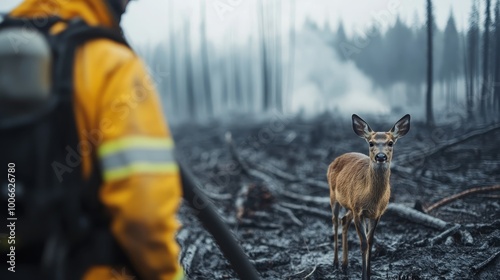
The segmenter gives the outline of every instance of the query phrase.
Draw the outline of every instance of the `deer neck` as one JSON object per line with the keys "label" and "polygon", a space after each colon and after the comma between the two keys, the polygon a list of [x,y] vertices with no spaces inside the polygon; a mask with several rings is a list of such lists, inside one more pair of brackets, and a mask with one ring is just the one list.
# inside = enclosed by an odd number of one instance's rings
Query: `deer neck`
{"label": "deer neck", "polygon": [[379,194],[382,195],[389,186],[390,170],[390,168],[389,163],[383,164],[379,164],[371,162],[370,164],[369,173],[372,184],[372,190],[375,194]]}

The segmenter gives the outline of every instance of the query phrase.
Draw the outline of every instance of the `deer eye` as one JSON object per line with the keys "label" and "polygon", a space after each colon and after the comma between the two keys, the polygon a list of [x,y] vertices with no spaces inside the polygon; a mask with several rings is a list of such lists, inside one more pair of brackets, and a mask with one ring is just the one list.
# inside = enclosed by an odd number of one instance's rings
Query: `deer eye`
{"label": "deer eye", "polygon": [[374,145],[374,143],[370,141],[369,144],[370,147],[373,147]]}
{"label": "deer eye", "polygon": [[389,147],[392,147],[394,143],[393,141],[389,141],[388,144]]}

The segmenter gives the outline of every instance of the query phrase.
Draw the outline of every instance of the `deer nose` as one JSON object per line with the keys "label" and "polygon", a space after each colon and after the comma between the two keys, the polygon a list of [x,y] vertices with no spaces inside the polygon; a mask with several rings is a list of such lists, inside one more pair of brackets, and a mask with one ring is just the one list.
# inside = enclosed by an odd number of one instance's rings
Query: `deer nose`
{"label": "deer nose", "polygon": [[382,153],[378,153],[375,157],[375,160],[378,162],[383,162],[387,161],[387,157],[386,154]]}

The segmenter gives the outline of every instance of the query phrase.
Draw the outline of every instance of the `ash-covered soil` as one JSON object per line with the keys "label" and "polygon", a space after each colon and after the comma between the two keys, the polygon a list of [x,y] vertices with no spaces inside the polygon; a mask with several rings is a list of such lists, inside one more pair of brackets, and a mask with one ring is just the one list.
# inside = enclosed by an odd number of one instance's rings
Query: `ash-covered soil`
{"label": "ash-covered soil", "polygon": [[[203,190],[211,199],[260,273],[262,279],[361,279],[361,255],[358,238],[353,225],[349,230],[349,266],[346,272],[333,267],[333,241],[326,171],[330,162],[343,153],[353,151],[368,153],[368,145],[354,134],[350,120],[324,115],[312,120],[293,119],[276,116],[264,121],[236,125],[214,124],[207,126],[182,126],[173,129],[180,154],[197,178]],[[447,229],[438,230],[388,212],[383,216],[376,230],[372,258],[372,279],[500,279],[500,191],[469,195],[428,213],[448,223]],[[413,207],[417,204],[426,207],[441,199],[474,187],[500,185],[500,129],[493,124],[474,125],[453,117],[448,124],[432,129],[413,121],[410,133],[395,144],[391,182],[391,202]],[[192,214],[188,206],[182,205],[179,216],[183,225],[177,238],[182,248],[181,261],[190,279],[238,279],[210,236]],[[365,118],[374,130],[389,130],[397,118],[375,119]],[[429,241],[456,224],[460,225],[449,237]]]}

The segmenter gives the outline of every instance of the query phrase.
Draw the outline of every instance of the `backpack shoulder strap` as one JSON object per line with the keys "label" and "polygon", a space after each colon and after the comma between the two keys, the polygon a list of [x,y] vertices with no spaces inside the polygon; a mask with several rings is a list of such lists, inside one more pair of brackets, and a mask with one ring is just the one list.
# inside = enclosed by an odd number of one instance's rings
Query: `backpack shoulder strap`
{"label": "backpack shoulder strap", "polygon": [[108,39],[126,46],[130,47],[120,31],[107,28],[94,26],[90,26],[80,19],[75,19],[70,21],[66,30],[56,37],[53,43],[55,49],[58,55],[56,69],[54,74],[55,90],[59,93],[73,93],[74,87],[73,79],[74,67],[74,62],[76,51],[78,48],[87,42],[96,39]]}
{"label": "backpack shoulder strap", "polygon": [[[59,120],[59,126],[63,128],[65,133],[59,137],[66,137],[63,143],[69,143],[71,147],[76,148],[80,140],[73,108],[74,108],[74,73],[76,50],[87,42],[97,39],[108,39],[130,47],[119,30],[114,30],[102,27],[90,26],[80,19],[75,19],[68,22],[67,28],[61,33],[54,36],[51,40],[52,47],[54,51],[55,61],[53,72],[53,91],[59,98],[61,103],[60,112],[64,117]],[[86,182],[83,182],[83,176],[79,167],[68,175],[69,183],[75,191],[66,193],[74,196],[65,200],[74,202],[83,200],[87,209],[85,209],[88,214],[97,220],[99,216],[101,209],[98,199],[98,188],[101,184],[102,180],[97,158],[94,155],[93,160],[91,176]],[[72,213],[68,210],[68,215],[78,215],[78,213]],[[98,221],[101,224],[106,221]],[[78,230],[77,225],[73,229]],[[78,185],[78,189],[74,188]]]}
{"label": "backpack shoulder strap", "polygon": [[41,19],[33,18],[16,18],[8,16],[4,18],[4,20],[0,22],[0,28],[15,27],[24,27],[37,30],[45,34],[48,34],[53,25],[58,22],[64,22],[64,20],[57,16],[53,16]]}
{"label": "backpack shoulder strap", "polygon": [[[122,250],[117,244],[108,227],[108,221],[103,212],[98,196],[98,189],[102,182],[102,178],[97,157],[93,156],[93,160],[91,176],[86,182],[82,182],[81,170],[75,170],[68,176],[68,180],[76,180],[67,182],[73,190],[66,193],[66,219],[69,223],[78,222],[73,218],[81,215],[82,209],[92,220],[88,233],[81,229],[77,224],[69,226],[70,231],[68,235],[74,240],[68,240],[73,248],[73,260],[68,265],[79,275],[83,275],[84,270],[92,265],[99,264],[105,264],[109,265],[116,264],[125,265],[133,269]],[[53,38],[52,45],[55,53],[56,61],[53,74],[54,92],[60,97],[62,105],[60,110],[66,110],[63,114],[66,118],[62,120],[61,126],[65,128],[65,141],[76,146],[79,140],[74,111],[74,73],[76,50],[87,42],[97,39],[108,39],[130,48],[120,30],[114,30],[102,27],[90,26],[80,19],[76,19],[69,22],[67,27],[64,31]],[[74,204],[83,203],[84,209],[75,208]],[[90,239],[86,234],[92,235]],[[78,177],[72,173],[78,173]]]}

